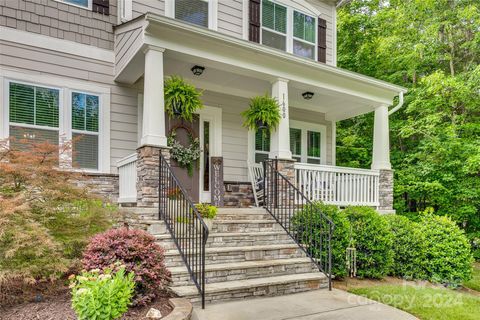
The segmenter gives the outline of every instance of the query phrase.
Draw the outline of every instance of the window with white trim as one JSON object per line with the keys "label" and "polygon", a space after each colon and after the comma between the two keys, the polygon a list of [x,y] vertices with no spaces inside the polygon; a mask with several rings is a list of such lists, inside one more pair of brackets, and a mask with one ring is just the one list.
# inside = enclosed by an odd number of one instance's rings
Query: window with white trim
{"label": "window with white trim", "polygon": [[267,130],[258,130],[255,132],[254,151],[254,159],[255,163],[260,163],[268,159],[270,150],[270,132]]}
{"label": "window with white trim", "polygon": [[10,82],[8,87],[9,93],[8,97],[9,101],[9,126],[10,136],[13,138],[10,143],[14,146],[20,148],[24,145],[33,142],[37,143],[48,142],[55,145],[59,145],[59,123],[60,93],[60,89],[33,85],[22,83]]}
{"label": "window with white trim", "polygon": [[292,153],[292,158],[302,163],[323,164],[326,160],[326,126],[293,120],[290,120],[290,149]]}
{"label": "window with white trim", "polygon": [[98,169],[99,151],[99,139],[98,135],[99,129],[99,96],[91,94],[77,92],[73,91],[72,94],[72,135],[73,167],[96,170]]}
{"label": "window with white trim", "polygon": [[317,18],[294,9],[280,4],[270,0],[262,0],[261,12],[261,43],[265,45],[303,57],[316,60],[317,55]]}
{"label": "window with white trim", "polygon": [[194,24],[205,27],[209,27],[209,0],[174,0],[174,18],[185,21]]}
{"label": "window with white trim", "polygon": [[61,2],[72,5],[82,7],[88,9],[92,9],[92,0],[57,0],[55,1]]}
{"label": "window with white trim", "polygon": [[[10,143],[17,148],[27,147],[33,143],[48,142],[55,145],[60,145],[68,142],[70,136],[72,140],[72,156],[65,160],[62,154],[62,165],[92,171],[98,171],[100,166],[101,102],[100,94],[84,92],[75,89],[52,87],[11,80],[7,80],[8,116],[8,134],[12,139]],[[68,105],[63,105],[63,95],[69,93],[69,98],[64,101]]]}

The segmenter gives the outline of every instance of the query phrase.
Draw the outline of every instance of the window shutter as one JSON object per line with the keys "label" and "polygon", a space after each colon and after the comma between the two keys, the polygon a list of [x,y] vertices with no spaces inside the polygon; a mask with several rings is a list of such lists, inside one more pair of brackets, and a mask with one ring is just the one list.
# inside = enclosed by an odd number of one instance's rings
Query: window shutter
{"label": "window shutter", "polygon": [[326,51],[327,47],[326,43],[326,39],[327,23],[325,19],[318,18],[318,61],[321,62],[326,63]]}
{"label": "window shutter", "polygon": [[249,0],[249,39],[250,41],[259,43],[260,41],[260,30],[261,26],[260,15],[260,8],[261,0]]}
{"label": "window shutter", "polygon": [[92,3],[92,11],[95,12],[100,13],[105,15],[109,15],[109,0],[93,0]]}

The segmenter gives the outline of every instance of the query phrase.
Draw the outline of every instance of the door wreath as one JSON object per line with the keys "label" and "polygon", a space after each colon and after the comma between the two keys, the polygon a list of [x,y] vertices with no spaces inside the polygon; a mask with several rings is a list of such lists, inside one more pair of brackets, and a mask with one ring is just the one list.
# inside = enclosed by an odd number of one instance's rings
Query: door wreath
{"label": "door wreath", "polygon": [[[167,139],[167,143],[169,147],[171,147],[170,151],[171,159],[175,160],[181,168],[186,168],[189,176],[192,176],[194,167],[200,157],[201,153],[200,144],[199,139],[195,135],[192,129],[182,124],[174,126],[170,131]],[[188,135],[190,144],[187,146],[182,145],[176,138],[178,128],[186,131]]]}

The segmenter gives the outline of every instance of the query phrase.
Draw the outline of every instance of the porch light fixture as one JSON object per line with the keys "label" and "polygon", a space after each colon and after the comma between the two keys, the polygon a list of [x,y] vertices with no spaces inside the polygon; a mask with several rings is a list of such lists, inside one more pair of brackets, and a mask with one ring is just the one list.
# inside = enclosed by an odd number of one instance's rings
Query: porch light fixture
{"label": "porch light fixture", "polygon": [[202,75],[205,69],[205,67],[197,65],[196,65],[191,68],[192,73],[196,76],[198,76]]}
{"label": "porch light fixture", "polygon": [[309,100],[313,98],[314,94],[313,92],[307,92],[309,91],[302,93],[303,98],[307,100]]}

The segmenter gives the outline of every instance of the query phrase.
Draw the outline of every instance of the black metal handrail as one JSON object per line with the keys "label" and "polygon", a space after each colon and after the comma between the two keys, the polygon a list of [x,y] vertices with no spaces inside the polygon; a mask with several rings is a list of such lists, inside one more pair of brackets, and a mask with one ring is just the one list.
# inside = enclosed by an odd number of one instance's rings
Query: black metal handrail
{"label": "black metal handrail", "polygon": [[191,278],[200,293],[202,301],[202,308],[205,308],[205,248],[209,233],[209,230],[198,211],[183,187],[175,175],[166,159],[160,154],[159,179],[159,218],[164,220],[169,231],[176,245],[187,268]]}
{"label": "black metal handrail", "polygon": [[331,219],[321,212],[319,207],[313,203],[285,176],[278,171],[278,160],[274,159],[269,159],[264,162],[264,207],[286,231],[318,268],[319,270],[327,275],[329,284],[329,289],[332,290],[332,276],[331,272],[332,264],[332,252],[331,247],[333,231],[335,226]]}

